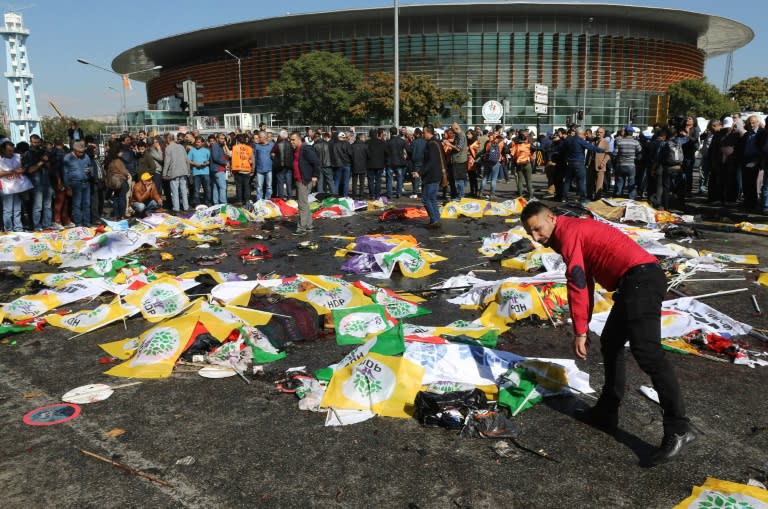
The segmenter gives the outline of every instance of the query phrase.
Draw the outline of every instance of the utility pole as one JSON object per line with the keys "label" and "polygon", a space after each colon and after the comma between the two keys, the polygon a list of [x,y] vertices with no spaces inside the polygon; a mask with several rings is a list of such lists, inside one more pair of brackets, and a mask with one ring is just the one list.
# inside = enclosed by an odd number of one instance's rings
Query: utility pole
{"label": "utility pole", "polygon": [[235,55],[227,49],[224,49],[224,52],[233,58],[237,61],[238,69],[239,96],[239,106],[240,120],[239,124],[242,129],[243,102],[242,81],[241,59]]}
{"label": "utility pole", "polygon": [[399,88],[400,84],[399,71],[399,0],[394,0],[394,101],[393,122],[395,127],[399,129],[400,125],[399,117],[400,97]]}

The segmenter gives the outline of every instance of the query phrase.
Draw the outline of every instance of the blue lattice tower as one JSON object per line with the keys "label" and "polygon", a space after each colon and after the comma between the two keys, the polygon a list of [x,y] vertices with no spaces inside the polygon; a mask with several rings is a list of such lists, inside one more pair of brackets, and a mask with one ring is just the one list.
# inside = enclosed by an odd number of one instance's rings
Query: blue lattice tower
{"label": "blue lattice tower", "polygon": [[26,44],[26,40],[29,35],[29,30],[23,27],[23,18],[19,13],[9,12],[4,15],[4,23],[0,29],[0,33],[5,41],[6,67],[5,75],[8,86],[8,116],[11,140],[15,143],[22,141],[28,141],[31,134],[40,134],[40,120],[38,114],[33,87],[33,77],[30,68]]}

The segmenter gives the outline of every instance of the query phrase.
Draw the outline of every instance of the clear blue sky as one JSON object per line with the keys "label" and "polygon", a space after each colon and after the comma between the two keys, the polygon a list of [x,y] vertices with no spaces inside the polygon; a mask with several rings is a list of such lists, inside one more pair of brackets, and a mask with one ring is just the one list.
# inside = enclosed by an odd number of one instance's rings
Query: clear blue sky
{"label": "clear blue sky", "polygon": [[[47,101],[52,98],[66,114],[82,118],[100,115],[114,115],[120,106],[120,93],[109,88],[121,89],[120,77],[76,63],[78,57],[110,69],[112,59],[122,51],[149,41],[210,26],[293,13],[392,5],[392,1],[328,0],[323,2],[299,0],[284,3],[236,0],[221,2],[162,2],[143,0],[127,2],[109,2],[90,0],[67,2],[56,0],[30,0],[31,7],[19,10],[31,34],[28,40],[28,50],[40,115],[54,115]],[[747,24],[754,30],[756,37],[749,45],[734,54],[734,82],[753,76],[766,76],[764,51],[768,26],[764,0],[747,0],[739,2],[728,2],[720,0],[679,0],[613,1],[591,0],[595,3],[613,3],[674,8],[722,16]],[[711,82],[721,87],[726,57],[719,57],[706,62],[706,76]],[[132,82],[134,87],[127,95],[128,110],[141,109],[146,101],[143,84]],[[6,102],[5,87],[1,87],[0,99]],[[417,2],[401,2],[401,4],[429,2],[425,0]],[[15,7],[24,7],[19,1]]]}

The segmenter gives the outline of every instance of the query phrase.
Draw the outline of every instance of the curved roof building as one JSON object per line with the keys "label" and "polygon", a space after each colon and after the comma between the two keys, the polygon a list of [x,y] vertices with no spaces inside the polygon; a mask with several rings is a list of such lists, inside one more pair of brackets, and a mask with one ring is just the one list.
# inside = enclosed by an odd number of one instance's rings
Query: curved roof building
{"label": "curved roof building", "polygon": [[[749,26],[724,18],[680,10],[604,4],[488,2],[401,6],[399,26],[400,72],[431,75],[441,87],[465,89],[469,97],[464,117],[468,124],[482,123],[481,106],[488,100],[499,100],[505,107],[504,124],[529,125],[536,122],[533,97],[535,83],[549,85],[549,113],[540,117],[544,125],[560,124],[583,108],[589,124],[616,126],[626,123],[631,110],[638,126],[666,116],[664,96],[670,84],[682,79],[703,77],[705,59],[738,49],[751,41],[754,35]],[[112,68],[121,74],[162,64],[162,70],[131,76],[147,83],[148,103],[153,104],[178,92],[175,84],[189,78],[205,86],[201,108],[209,115],[238,112],[239,103],[237,62],[223,52],[225,48],[242,58],[243,95],[246,112],[269,113],[267,90],[285,62],[315,49],[341,53],[365,73],[393,70],[393,8],[387,7],[281,16],[208,28],[149,42],[124,51],[113,60]]]}

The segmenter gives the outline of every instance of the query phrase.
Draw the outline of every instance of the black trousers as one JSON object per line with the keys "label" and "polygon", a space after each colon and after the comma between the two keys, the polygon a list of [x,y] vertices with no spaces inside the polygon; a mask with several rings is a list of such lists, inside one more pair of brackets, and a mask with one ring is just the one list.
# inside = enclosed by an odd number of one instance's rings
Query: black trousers
{"label": "black trousers", "polygon": [[617,411],[624,394],[626,381],[625,350],[624,345],[628,339],[631,352],[641,369],[650,376],[652,384],[658,394],[663,413],[664,434],[683,433],[689,430],[689,421],[686,416],[684,404],[674,368],[666,357],[661,345],[661,306],[666,290],[666,281],[663,271],[655,264],[638,266],[628,271],[622,279],[614,296],[614,305],[610,312],[601,337],[601,350],[604,362],[605,382],[598,406],[608,411]]}

